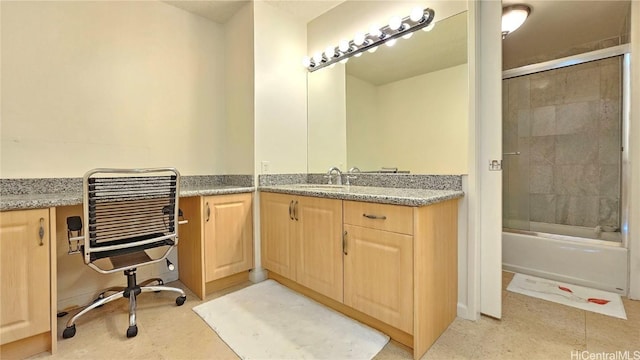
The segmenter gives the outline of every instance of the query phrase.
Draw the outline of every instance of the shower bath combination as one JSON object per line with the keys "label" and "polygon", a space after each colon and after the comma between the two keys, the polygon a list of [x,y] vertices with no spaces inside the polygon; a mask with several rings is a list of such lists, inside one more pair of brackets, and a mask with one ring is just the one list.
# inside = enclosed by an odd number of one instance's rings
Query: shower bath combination
{"label": "shower bath combination", "polygon": [[627,292],[628,264],[626,230],[627,217],[626,180],[628,157],[626,153],[629,99],[629,48],[627,44],[511,70],[503,71],[503,265],[505,269],[620,293]]}

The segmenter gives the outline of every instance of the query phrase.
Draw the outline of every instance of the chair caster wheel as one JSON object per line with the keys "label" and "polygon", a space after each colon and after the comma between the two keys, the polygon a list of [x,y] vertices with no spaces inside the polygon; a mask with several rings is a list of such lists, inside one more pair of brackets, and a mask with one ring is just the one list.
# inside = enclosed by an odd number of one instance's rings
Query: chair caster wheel
{"label": "chair caster wheel", "polygon": [[[104,293],[100,293],[102,294],[99,294],[97,298],[93,300],[92,304],[93,303],[97,302],[105,298]],[[99,308],[104,306],[104,304],[102,304],[98,306],[95,308]]]}
{"label": "chair caster wheel", "polygon": [[127,338],[131,338],[136,336],[138,332],[137,324],[133,326],[129,326],[126,334]]}
{"label": "chair caster wheel", "polygon": [[73,325],[65,328],[63,332],[63,337],[64,339],[71,338],[76,334],[76,329],[75,324]]}
{"label": "chair caster wheel", "polygon": [[176,305],[179,306],[183,305],[184,304],[186,300],[186,296],[180,296],[176,298]]}
{"label": "chair caster wheel", "polygon": [[[163,286],[164,284],[164,282],[160,279],[159,281],[158,279],[158,284],[156,285],[160,286]],[[153,292],[155,293],[159,293],[162,291],[158,290],[156,291]]]}

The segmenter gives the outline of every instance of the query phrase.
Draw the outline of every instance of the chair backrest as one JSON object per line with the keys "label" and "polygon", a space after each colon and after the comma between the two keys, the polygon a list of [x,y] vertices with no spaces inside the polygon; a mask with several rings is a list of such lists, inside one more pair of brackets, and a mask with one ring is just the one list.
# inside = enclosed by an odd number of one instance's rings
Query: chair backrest
{"label": "chair backrest", "polygon": [[179,193],[180,173],[174,168],[154,168],[152,169],[94,169],[85,174],[83,182],[83,206],[86,228],[84,238],[83,254],[85,263],[100,273],[107,273],[134,268],[141,265],[162,261],[178,242]]}

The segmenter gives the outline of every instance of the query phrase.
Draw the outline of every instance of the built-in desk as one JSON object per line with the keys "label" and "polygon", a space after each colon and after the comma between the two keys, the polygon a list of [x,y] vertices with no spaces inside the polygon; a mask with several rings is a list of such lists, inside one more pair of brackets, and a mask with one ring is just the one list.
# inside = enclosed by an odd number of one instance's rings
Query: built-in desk
{"label": "built-in desk", "polygon": [[[57,335],[57,311],[76,308],[89,302],[103,289],[112,286],[122,286],[125,279],[120,273],[108,274],[99,274],[85,265],[81,255],[68,255],[66,218],[70,216],[82,216],[82,195],[80,190],[54,193],[29,193],[2,195],[0,199],[0,253],[2,257],[0,280],[1,291],[0,358],[22,358],[46,351],[56,352]],[[180,206],[184,211],[184,217],[191,222],[180,226],[179,237],[178,254],[171,254],[172,261],[185,268],[183,282],[200,297],[204,297],[204,286],[195,286],[194,278],[206,279],[204,263],[206,222],[203,206],[223,203],[235,215],[245,215],[244,222],[250,225],[235,235],[250,252],[243,253],[245,264],[231,269],[223,269],[217,273],[215,279],[220,279],[234,271],[245,271],[253,267],[252,199],[255,188],[250,186],[216,185],[194,185],[180,187]],[[139,278],[160,277],[168,281],[178,279],[177,274],[168,272],[163,262],[139,268]],[[14,286],[24,283],[26,278],[27,286]],[[215,223],[225,223],[223,218]]]}

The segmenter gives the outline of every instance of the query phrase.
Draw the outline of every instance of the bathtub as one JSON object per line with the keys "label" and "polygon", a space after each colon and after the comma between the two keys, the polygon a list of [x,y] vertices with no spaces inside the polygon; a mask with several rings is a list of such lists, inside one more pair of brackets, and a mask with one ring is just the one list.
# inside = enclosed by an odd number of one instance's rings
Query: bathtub
{"label": "bathtub", "polygon": [[546,236],[533,233],[515,232],[504,229],[502,234],[503,266],[504,270],[516,272],[583,286],[600,289],[626,295],[628,288],[628,252],[621,242],[582,239],[559,236]]}

